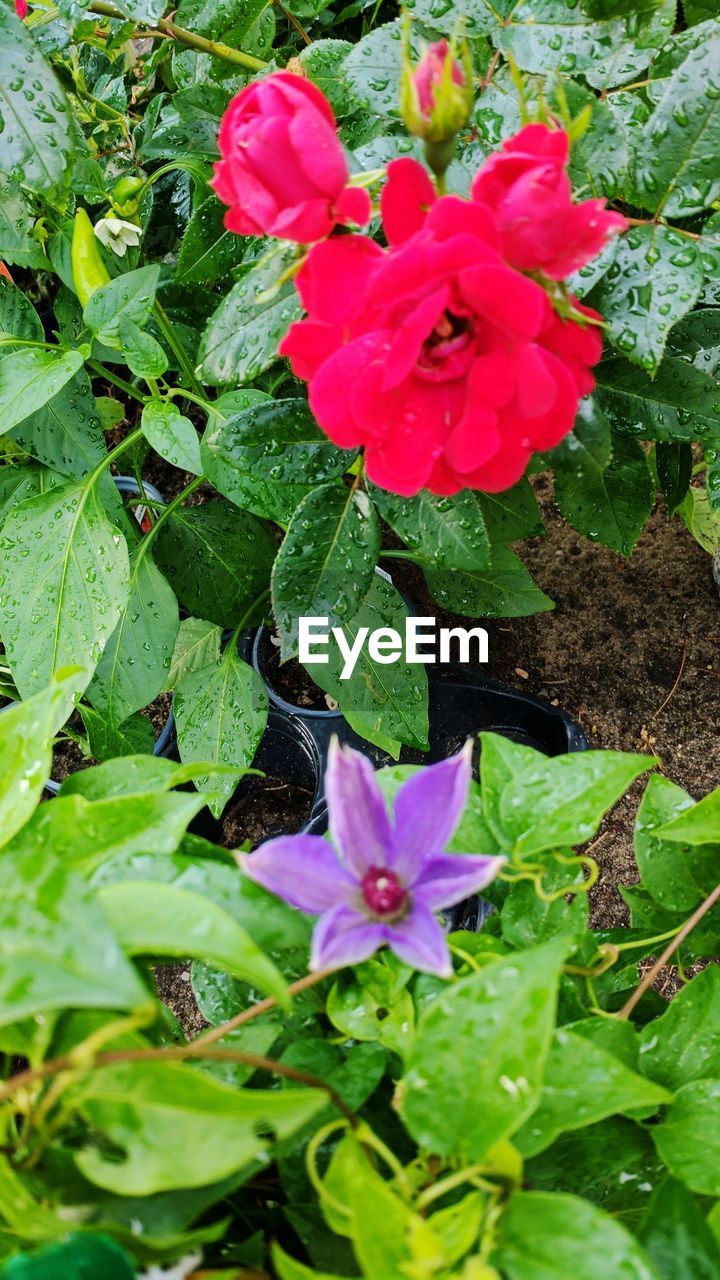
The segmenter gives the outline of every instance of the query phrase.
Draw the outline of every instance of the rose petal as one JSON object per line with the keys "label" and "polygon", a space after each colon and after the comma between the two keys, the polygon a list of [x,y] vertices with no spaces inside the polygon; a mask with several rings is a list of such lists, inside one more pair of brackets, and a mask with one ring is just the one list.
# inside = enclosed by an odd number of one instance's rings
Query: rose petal
{"label": "rose petal", "polygon": [[357,882],[340,863],[330,844],[320,836],[297,834],[270,839],[249,855],[239,855],[239,862],[248,876],[270,892],[299,909],[310,914],[318,914],[341,902],[346,902],[358,893]]}
{"label": "rose petal", "polygon": [[313,971],[338,968],[363,962],[385,943],[385,927],[377,922],[370,921],[361,913],[340,904],[325,913],[318,922],[313,933],[310,967]]}
{"label": "rose petal", "polygon": [[372,765],[363,753],[339,745],[336,738],[330,744],[325,780],[325,789],[328,802],[330,835],[350,870],[361,879],[370,868],[392,866],[393,834],[382,793],[376,780]]}
{"label": "rose petal", "polygon": [[339,222],[344,223],[350,222],[359,226],[364,226],[370,221],[372,214],[372,204],[368,192],[361,188],[356,188],[347,186],[336,201],[335,208],[335,213]]}
{"label": "rose petal", "polygon": [[401,244],[422,228],[429,211],[437,198],[431,179],[422,165],[414,159],[407,157],[391,161],[387,168],[387,180],[381,195],[381,210],[384,232],[390,245]]}

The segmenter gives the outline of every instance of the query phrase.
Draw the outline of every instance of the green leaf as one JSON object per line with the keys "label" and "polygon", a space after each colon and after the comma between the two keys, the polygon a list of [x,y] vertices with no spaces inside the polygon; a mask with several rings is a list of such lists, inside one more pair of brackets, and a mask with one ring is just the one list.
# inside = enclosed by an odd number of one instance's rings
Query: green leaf
{"label": "green leaf", "polygon": [[198,283],[211,283],[229,276],[235,267],[240,266],[248,244],[244,238],[228,230],[224,224],[226,208],[212,193],[194,212],[187,226],[180,250],[175,279],[181,284]]}
{"label": "green leaf", "polygon": [[420,1146],[439,1156],[460,1156],[472,1162],[480,1160],[497,1141],[514,1133],[538,1106],[545,1062],[553,1032],[558,979],[566,944],[558,940],[490,963],[485,968],[443,989],[420,1019],[402,1088],[401,1112],[407,1128]]}
{"label": "green leaf", "polygon": [[527,479],[523,478],[509,489],[497,494],[480,493],[476,495],[480,505],[491,543],[504,543],[535,536],[544,532],[542,521],[533,489]]}
{"label": "green leaf", "polygon": [[86,883],[46,845],[39,844],[34,848],[23,847],[22,857],[13,856],[14,846],[7,846],[2,856],[3,892],[0,902],[0,927],[4,943],[0,955],[0,1026],[56,1009],[74,1008],[131,1009],[148,1004],[150,998],[131,965],[126,961]]}
{"label": "green leaf", "polygon": [[675,514],[686,495],[692,478],[693,458],[691,446],[685,442],[658,442],[655,453],[655,461],[659,480],[667,505],[669,514]]}
{"label": "green leaf", "polygon": [[[587,927],[588,906],[586,892],[578,892],[568,902],[568,895],[563,894],[548,901],[537,894],[534,881],[522,880],[510,886],[501,909],[502,937],[512,945],[521,948],[560,936],[582,939]],[[544,892],[552,895],[564,888],[584,881],[582,866],[573,874],[573,868],[565,863],[551,863],[543,869],[542,884]],[[487,852],[487,843],[472,845]]]}
{"label": "green leaf", "polygon": [[[45,336],[41,321],[31,301],[22,290],[4,277],[0,276],[0,338],[3,342],[2,351],[4,353],[13,349],[11,345],[5,346],[5,340],[15,337],[29,341],[43,343]],[[2,199],[2,188],[0,184],[0,202]],[[2,204],[0,203],[0,216],[2,211]]]}
{"label": "green leaf", "polygon": [[139,712],[127,718],[121,725],[115,726],[100,713],[89,706],[81,705],[78,710],[87,734],[89,754],[97,761],[105,761],[118,756],[134,756],[140,753],[152,753],[155,746],[155,737],[151,720]]}
{"label": "green leaf", "polygon": [[401,1056],[405,1056],[412,1041],[415,1019],[413,1000],[407,989],[408,972],[398,971],[381,960],[375,959],[341,975],[334,982],[327,999],[326,1013],[331,1023],[349,1039],[362,1042],[377,1042]]}
{"label": "green leaf", "polygon": [[123,349],[119,330],[121,320],[129,320],[142,329],[149,319],[155,296],[160,270],[159,265],[151,265],[124,273],[98,289],[92,294],[83,312],[83,319],[96,341],[115,349]]}
{"label": "green leaf", "polygon": [[650,224],[640,227],[633,227],[620,239],[614,261],[593,295],[593,300],[606,322],[611,342],[632,361],[651,373],[655,372],[661,360],[670,329],[690,310],[698,298],[704,278],[703,262],[696,245],[677,231],[660,224]]}
{"label": "green leaf", "polygon": [[583,1197],[613,1214],[624,1214],[627,1221],[633,1219],[646,1207],[654,1186],[665,1173],[649,1136],[635,1122],[619,1117],[613,1117],[583,1129],[566,1132],[549,1149],[525,1163],[525,1180],[537,1191],[567,1191]]}
{"label": "green leaf", "polygon": [[686,843],[692,846],[703,845],[718,839],[720,835],[720,789],[719,787],[690,808],[684,810],[675,817],[661,826],[657,834],[661,839]]}
{"label": "green leaf", "polygon": [[720,1078],[720,1043],[716,1030],[720,1022],[720,968],[710,964],[677,992],[664,1015],[647,1024],[640,1032],[640,1065],[643,1072],[651,1079],[673,1089],[695,1080],[709,1077]]}
{"label": "green leaf", "polygon": [[659,1280],[656,1271],[639,1243],[621,1223],[586,1201],[573,1195],[532,1192],[514,1192],[500,1221],[497,1247],[490,1260],[511,1280],[620,1280]]}
{"label": "green leaf", "polygon": [[17,1254],[0,1269],[0,1280],[88,1280],[93,1276],[102,1276],[103,1280],[132,1280],[136,1273],[134,1261],[110,1237],[96,1235],[77,1235],[59,1244],[53,1244],[33,1254]]}
{"label": "green leaf", "polygon": [[358,107],[357,97],[350,85],[344,69],[344,62],[354,46],[349,40],[331,38],[315,40],[301,51],[299,59],[305,73],[321,90],[329,100],[335,116],[338,119],[353,113]]}
{"label": "green leaf", "polygon": [[691,1190],[701,1195],[720,1196],[720,1079],[693,1081],[679,1089],[672,1104],[668,1109],[663,1123],[655,1127],[652,1135],[659,1153],[672,1175]]}
{"label": "green leaf", "polygon": [[202,895],[171,884],[153,883],[144,879],[107,885],[99,891],[98,899],[123,950],[130,956],[164,956],[199,959],[219,966],[233,976],[284,1002],[288,996],[286,984],[277,968],[226,910]]}
{"label": "green leaf", "polygon": [[155,451],[174,466],[198,476],[202,474],[203,470],[200,454],[200,445],[197,432],[191,421],[181,413],[173,402],[152,400],[144,407],[141,418],[141,425],[144,436]]}
{"label": "green leaf", "polygon": [[29,31],[7,5],[0,8],[0,132],[3,142],[3,167],[9,178],[18,180],[29,190],[44,194],[53,199],[67,184],[74,151],[75,136],[68,101],[53,71],[40,53]]}
{"label": "green leaf", "polygon": [[[622,191],[628,160],[628,148],[625,129],[607,105],[583,86],[567,77],[559,82],[571,115],[575,117],[589,106],[590,114],[587,130],[572,141],[568,171],[575,196],[615,197]],[[556,89],[556,100],[561,96]],[[619,0],[624,6],[626,0]]]}
{"label": "green leaf", "polygon": [[0,716],[0,845],[4,844],[16,834],[30,817],[39,801],[51,768],[53,736],[57,728],[58,704],[62,694],[62,685],[54,684],[34,697],[5,709]]}
{"label": "green leaf", "polygon": [[102,1148],[86,1146],[75,1158],[82,1174],[96,1185],[119,1195],[146,1196],[160,1191],[205,1185],[251,1165],[267,1155],[269,1143],[257,1134],[270,1131],[280,1140],[288,1139],[327,1105],[327,1095],[320,1090],[235,1090],[188,1066],[163,1062],[118,1063],[92,1072],[83,1090],[82,1111],[91,1125],[125,1154],[122,1160]]}
{"label": "green leaf", "polygon": [[194,782],[200,791],[214,793],[208,804],[215,816],[220,815],[246,769],[251,765],[266,726],[268,707],[267,691],[261,677],[239,657],[236,646],[230,643],[218,664],[187,673],[177,687],[174,706],[179,751],[182,762],[215,763],[234,767],[235,772],[214,777],[198,778]]}
{"label": "green leaf", "polygon": [[694,812],[693,800],[680,788],[662,776],[652,776],[649,781],[637,814],[635,829],[635,854],[643,885],[657,902],[669,910],[690,912],[717,883],[720,866],[720,842],[718,828],[714,828],[715,843],[709,835],[710,843],[693,846],[688,842],[666,837],[666,826]]}
{"label": "green leaf", "polygon": [[450,612],[472,617],[523,617],[555,608],[553,601],[538,588],[522,562],[508,547],[498,543],[493,545],[490,551],[491,567],[484,571],[471,573],[424,567],[424,573],[428,588],[434,600],[444,609]]}
{"label": "green leaf", "polygon": [[298,399],[266,400],[251,404],[242,411],[217,422],[207,441],[207,448],[218,464],[220,460],[231,470],[274,485],[319,485],[340,475],[352,464],[356,451],[340,450],[330,442],[317,426],[306,401]]}
{"label": "green leaf", "polygon": [[11,433],[11,438],[24,450],[43,464],[62,474],[81,480],[99,464],[107,452],[103,433],[89,379],[81,368],[64,386],[61,390],[31,414],[23,418]]}
{"label": "green leaf", "polygon": [[125,361],[132,372],[136,375],[146,379],[160,377],[166,372],[169,363],[168,358],[162,346],[150,333],[144,332],[132,318],[125,314],[121,314],[118,320],[118,337]]}
{"label": "green leaf", "polygon": [[630,554],[652,510],[655,494],[655,488],[644,451],[637,441],[617,435],[612,439],[610,460],[602,461],[609,430],[607,420],[593,400],[582,402],[575,428],[551,454],[556,501],[565,519],[587,537],[625,555]]}
{"label": "green leaf", "polygon": [[0,361],[0,432],[6,432],[40,409],[60,391],[77,373],[82,366],[82,356],[76,351],[25,349],[1,356]]}
{"label": "green leaf", "polygon": [[320,486],[304,498],[292,519],[273,566],[272,579],[273,610],[281,639],[281,661],[298,653],[298,621],[300,617],[327,617],[329,627],[343,624],[354,617],[371,584],[380,548],[380,531],[375,511],[366,492],[337,483]]}
{"label": "green leaf", "polygon": [[600,404],[614,428],[623,433],[646,439],[668,441],[720,441],[720,404],[716,380],[695,369],[684,360],[666,356],[653,379],[646,372],[619,359],[606,360],[598,367],[596,379]]}
{"label": "green leaf", "polygon": [[0,173],[0,259],[8,265],[41,269],[47,267],[47,260],[39,242],[32,237],[32,217],[29,210],[27,198],[19,183],[10,178],[5,174]]}
{"label": "green leaf", "polygon": [[[266,527],[254,517],[221,500],[195,507],[176,510],[161,527],[154,542],[155,557],[181,603],[193,614],[225,627],[238,625],[254,602],[268,587],[276,547]],[[248,626],[253,618],[247,617]]]}
{"label": "green leaf", "polygon": [[[424,666],[406,663],[402,657],[390,666],[374,664],[364,644],[352,675],[347,681],[339,678],[346,661],[333,641],[328,647],[328,664],[312,665],[310,673],[317,684],[337,701],[341,711],[378,733],[423,750],[428,746],[428,714],[427,674]],[[343,627],[347,644],[354,645],[361,629],[366,628],[368,633],[381,628],[395,630],[404,635],[407,610],[402,598],[391,583],[378,574],[373,574],[369,590],[358,611]]]}
{"label": "green leaf", "polygon": [[211,318],[202,338],[199,353],[200,375],[209,385],[237,385],[254,379],[277,358],[277,346],[291,323],[300,317],[300,306],[292,279],[278,285],[279,279],[294,259],[295,247],[291,245],[275,248],[251,268],[230,291]]}
{"label": "green leaf", "polygon": [[637,77],[650,61],[656,48],[660,47],[671,33],[675,18],[675,0],[665,0],[645,22],[640,23],[624,4],[621,15],[612,14],[603,20],[591,22],[580,6],[571,9],[564,0],[521,0],[516,4],[509,0],[504,0],[498,13],[507,20],[493,35],[497,47],[505,54],[511,54],[523,70],[540,73],[556,70],[584,74],[589,83],[595,88],[609,88]]}
{"label": "green leaf", "polygon": [[59,669],[80,662],[86,670],[77,687],[85,687],[119,619],[128,594],[129,566],[125,540],[109,521],[100,502],[96,486],[67,483],[16,506],[3,525],[1,543],[4,553],[0,567],[0,627],[13,676],[22,697],[31,695]]}
{"label": "green leaf", "polygon": [[[345,76],[358,102],[370,111],[382,116],[399,116],[399,88],[401,73],[402,45],[402,28],[400,20],[396,20],[376,27],[356,42],[345,60],[343,68]],[[418,38],[411,29],[411,57],[418,53]]]}
{"label": "green leaf", "polygon": [[381,516],[402,539],[412,551],[416,551],[436,568],[455,569],[471,572],[486,570],[489,564],[490,549],[481,506],[477,494],[466,489],[451,497],[438,497],[425,489],[413,498],[403,498],[373,485],[371,497]]}
{"label": "green leaf", "polygon": [[718,76],[718,61],[720,57],[720,38],[716,31],[691,50],[673,75],[638,141],[635,183],[646,208],[669,217],[685,218],[712,205],[720,194],[717,154],[720,149],[720,80]]}
{"label": "green leaf", "polygon": [[640,1240],[663,1280],[715,1280],[720,1273],[720,1250],[714,1236],[696,1199],[679,1183],[667,1177],[654,1192],[639,1232]]}
{"label": "green leaf", "polygon": [[201,618],[189,617],[181,620],[173,650],[170,668],[164,687],[165,691],[175,690],[185,675],[205,667],[212,666],[220,661],[222,628]]}
{"label": "green leaf", "polygon": [[[312,485],[292,480],[292,471],[284,467],[281,481],[271,478],[271,470],[276,460],[272,454],[272,440],[265,435],[257,436],[254,430],[255,416],[245,412],[264,403],[271,414],[275,403],[264,392],[248,389],[226,393],[215,402],[213,414],[201,442],[201,453],[205,474],[218,491],[238,506],[282,524],[287,524],[301,499],[311,490]],[[326,450],[324,461],[331,468],[333,456],[337,459],[337,467],[328,474],[340,474],[351,455],[339,452],[323,437]],[[278,450],[287,462],[292,460],[294,446]],[[265,468],[261,475],[255,468],[256,463]]]}
{"label": "green leaf", "polygon": [[[132,805],[128,805],[124,795],[118,794],[105,799],[90,800],[68,788],[61,797],[37,809],[30,821],[5,849],[19,863],[41,857],[43,850],[60,858],[67,868],[89,876],[106,861],[122,856],[129,857],[150,849],[160,853],[172,853],[179,845],[191,820],[205,804],[203,798],[192,792],[172,792],[168,794],[134,791]],[[119,761],[119,768],[125,771],[129,768],[127,758]]]}
{"label": "green leaf", "polygon": [[616,751],[591,750],[552,758],[536,757],[532,764],[507,782],[501,793],[498,812],[504,846],[526,857],[550,848],[583,844],[594,835],[604,815],[622,796],[634,780],[657,763],[654,758]]}
{"label": "green leaf", "polygon": [[538,1107],[530,1118],[515,1135],[514,1142],[524,1157],[530,1157],[545,1149],[564,1131],[585,1127],[615,1114],[641,1108],[656,1109],[672,1100],[672,1094],[628,1068],[614,1055],[580,1035],[573,1034],[572,1028],[558,1028],[555,1033],[546,1065],[542,1096]]}
{"label": "green leaf", "polygon": [[309,1267],[293,1258],[282,1250],[279,1244],[273,1242],[272,1249],[272,1260],[280,1280],[344,1280],[343,1277],[323,1271],[318,1271],[313,1267]]}
{"label": "green leaf", "polygon": [[131,553],[129,592],[117,625],[106,645],[88,692],[88,697],[98,711],[104,712],[113,727],[121,725],[127,718],[153,701],[165,684],[179,627],[179,610],[174,592],[151,558],[149,542],[143,541]]}

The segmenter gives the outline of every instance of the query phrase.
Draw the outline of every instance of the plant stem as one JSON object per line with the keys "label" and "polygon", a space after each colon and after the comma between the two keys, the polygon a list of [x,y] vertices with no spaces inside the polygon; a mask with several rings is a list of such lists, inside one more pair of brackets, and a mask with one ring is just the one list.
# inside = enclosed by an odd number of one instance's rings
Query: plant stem
{"label": "plant stem", "polygon": [[[169,19],[161,18],[154,24],[146,24],[149,32],[159,31],[163,35],[199,52],[205,53],[242,67],[247,70],[258,71],[265,69],[268,64],[264,61],[242,51],[230,47],[222,43],[209,40],[178,26]],[[112,4],[102,0],[94,0],[89,11],[106,17],[127,21],[126,16]]]}
{"label": "plant stem", "polygon": [[674,952],[713,906],[720,900],[720,884],[718,884],[676,934],[655,963],[644,975],[638,986],[616,1015],[618,1019],[627,1019],[630,1015],[646,990],[650,987],[664,966],[668,963]]}
{"label": "plant stem", "polygon": [[161,305],[156,298],[153,310],[164,337],[177,359],[184,376],[195,395],[202,397],[203,389],[196,376],[195,371],[174,325]]}
{"label": "plant stem", "polygon": [[93,372],[97,376],[106,380],[121,390],[127,395],[135,399],[144,405],[147,401],[149,397],[142,393],[129,382],[124,379],[107,368],[99,362],[94,360],[87,360],[87,365]]}

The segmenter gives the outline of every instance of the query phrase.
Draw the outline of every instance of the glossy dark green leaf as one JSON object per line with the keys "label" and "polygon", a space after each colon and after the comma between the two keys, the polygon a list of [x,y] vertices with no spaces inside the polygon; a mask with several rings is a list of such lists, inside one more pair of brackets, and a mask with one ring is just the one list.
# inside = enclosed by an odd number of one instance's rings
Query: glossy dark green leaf
{"label": "glossy dark green leaf", "polygon": [[488,569],[490,554],[489,541],[478,496],[469,489],[450,497],[438,497],[425,490],[412,498],[403,498],[373,485],[371,497],[381,516],[399,535],[408,547],[438,568],[480,571]]}
{"label": "glossy dark green leaf", "polygon": [[646,208],[669,217],[687,217],[712,205],[720,193],[717,157],[720,141],[720,37],[716,30],[690,52],[674,73],[648,122],[638,152],[635,180]]}
{"label": "glossy dark green leaf", "polygon": [[483,571],[473,572],[439,570],[433,567],[424,568],[426,582],[433,599],[443,608],[451,612],[475,618],[490,617],[523,617],[552,609],[554,603],[535,583],[520,559],[505,545],[497,543],[490,547],[490,567]]}
{"label": "glossy dark green leaf", "polygon": [[180,756],[183,763],[218,764],[234,767],[232,773],[195,779],[195,784],[201,791],[215,793],[208,803],[217,817],[233,793],[245,769],[251,765],[267,723],[268,701],[265,684],[257,673],[239,657],[236,646],[229,643],[219,663],[187,673],[177,686],[174,707]]}
{"label": "glossy dark green leaf", "polygon": [[139,753],[152,753],[155,746],[155,736],[150,719],[139,712],[130,716],[119,725],[115,726],[101,713],[86,705],[82,705],[78,708],[87,736],[89,753],[96,761],[101,762],[120,756],[133,756]]}
{"label": "glossy dark green leaf", "polygon": [[693,459],[691,446],[685,442],[658,442],[655,454],[655,459],[658,476],[670,515],[675,513],[685,497],[692,477]]}
{"label": "glossy dark green leaf", "polygon": [[292,519],[273,566],[272,579],[273,610],[281,639],[281,657],[284,661],[298,653],[298,621],[300,617],[327,617],[329,627],[341,626],[354,617],[371,584],[380,548],[380,531],[375,511],[367,492],[336,483],[321,486],[304,498]]}
{"label": "glossy dark green leaf", "polygon": [[[213,414],[201,441],[201,453],[205,474],[218,491],[237,505],[259,516],[269,518],[281,524],[287,524],[301,499],[311,491],[312,485],[294,480],[285,467],[277,481],[269,477],[268,470],[274,464],[270,450],[272,442],[266,438],[252,445],[246,445],[247,411],[265,404],[269,412],[274,411],[274,402],[264,393],[250,388],[226,393],[215,402]],[[325,461],[344,456],[323,437],[326,448]],[[255,460],[264,461],[266,470],[262,476],[254,467]],[[288,462],[288,449],[281,449],[280,453]],[[338,466],[333,474],[339,475],[345,464]]]}
{"label": "glossy dark green leaf", "polygon": [[607,324],[610,341],[631,361],[651,373],[655,372],[661,360],[670,330],[693,306],[699,295],[704,276],[701,255],[692,240],[661,224],[650,224],[640,227],[633,227],[620,239],[614,261],[592,297]]}
{"label": "glossy dark green leaf", "polygon": [[497,494],[481,493],[477,495],[491,542],[492,544],[509,542],[543,533],[543,524],[533,490],[527,479],[523,478],[512,487]]}
{"label": "glossy dark green leaf", "polygon": [[[592,400],[582,402],[575,428],[551,454],[556,500],[565,519],[587,537],[625,555],[630,554],[652,510],[655,488],[644,451],[637,441],[617,435],[611,437],[607,420],[597,404]],[[610,447],[610,458],[605,459],[606,446]]]}
{"label": "glossy dark green leaf", "polygon": [[68,101],[54,72],[42,56],[30,32],[16,16],[11,6],[0,8],[0,120],[3,143],[3,168],[8,177],[18,180],[28,189],[54,198],[66,184],[75,148],[75,138]]}
{"label": "glossy dark green leaf", "polygon": [[[226,627],[237,625],[257,598],[268,588],[275,547],[266,527],[254,517],[221,500],[200,506],[178,509],[163,525],[154,541],[154,552],[160,568],[183,605],[194,615]],[[247,617],[248,626],[253,620]]]}
{"label": "glossy dark green leaf", "polygon": [[605,360],[598,368],[596,377],[600,404],[614,428],[624,433],[646,439],[668,441],[720,440],[720,404],[716,380],[695,369],[684,360],[666,356],[653,379],[647,372],[618,359]]}
{"label": "glossy dark green leaf", "polygon": [[[327,650],[328,664],[311,664],[308,669],[316,683],[336,700],[342,713],[375,732],[422,750],[428,746],[428,715],[427,673],[423,665],[407,663],[402,656],[391,665],[380,665],[372,661],[365,644],[361,649],[354,671],[348,680],[340,678],[346,660],[332,639]],[[404,636],[407,607],[397,591],[382,575],[374,574],[370,587],[357,613],[342,625],[348,645],[354,645],[362,628],[367,628],[368,633],[378,629],[392,629]]]}
{"label": "glossy dark green leaf", "polygon": [[225,207],[213,193],[194,212],[185,231],[178,259],[176,280],[184,284],[195,283],[210,283],[227,277],[242,261],[246,248],[245,239],[228,230],[224,225]]}
{"label": "glossy dark green leaf", "polygon": [[255,377],[277,359],[277,347],[292,321],[300,317],[300,307],[292,279],[279,285],[278,281],[292,260],[295,246],[274,249],[258,263],[253,265],[227,295],[211,318],[200,344],[199,359],[203,380],[212,385],[236,386]]}
{"label": "glossy dark green leaf", "polygon": [[29,416],[23,418],[12,431],[11,438],[34,458],[59,473],[81,479],[100,463],[107,452],[102,428],[90,382],[82,368],[67,382],[63,388]]}
{"label": "glossy dark green leaf", "polygon": [[47,1246],[38,1252],[18,1254],[0,1268],[0,1280],[90,1280],[94,1276],[102,1276],[103,1280],[132,1280],[136,1275],[134,1260],[113,1240],[103,1235],[83,1235],[79,1234],[64,1242]]}
{"label": "glossy dark green leaf", "polygon": [[10,178],[5,174],[0,174],[0,260],[11,266],[42,268],[47,266],[47,261],[39,242],[33,238],[28,198],[23,191],[20,183]]}
{"label": "glossy dark green leaf", "polygon": [[554,1024],[558,977],[566,943],[556,941],[490,963],[482,970],[447,987],[434,1000],[420,1020],[404,1079],[401,1105],[404,1122],[419,1145],[438,1155],[460,1156],[472,1162],[480,1160],[497,1141],[515,1132],[537,1107]]}
{"label": "glossy dark green leaf", "polygon": [[40,409],[60,391],[77,374],[83,363],[81,355],[76,351],[44,350],[27,347],[4,355],[0,347],[0,431],[6,432]]}

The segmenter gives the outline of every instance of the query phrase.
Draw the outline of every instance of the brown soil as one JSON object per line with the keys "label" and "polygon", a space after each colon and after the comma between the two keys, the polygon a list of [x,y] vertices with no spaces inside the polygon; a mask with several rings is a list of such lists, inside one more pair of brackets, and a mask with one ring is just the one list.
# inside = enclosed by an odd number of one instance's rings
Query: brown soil
{"label": "brown soil", "polygon": [[238,848],[247,840],[253,848],[264,839],[284,833],[297,832],[309,818],[314,793],[304,787],[292,784],[281,778],[268,776],[251,781],[244,792],[231,802],[222,817],[222,844],[229,848]]}
{"label": "brown soil", "polygon": [[[584,539],[564,522],[552,503],[550,479],[541,475],[534,480],[548,534],[516,547],[541,588],[556,601],[555,610],[528,618],[488,620],[490,660],[485,673],[564,707],[582,723],[592,746],[657,754],[662,772],[698,799],[720,784],[720,605],[708,555],[696,544],[678,518],[671,521],[660,504],[629,560]],[[601,867],[601,878],[593,897],[595,927],[614,927],[628,922],[628,911],[614,886],[637,881],[632,838],[634,818],[643,789],[641,780],[607,818],[593,852]],[[395,582],[413,599],[418,611],[436,614],[440,623],[461,623],[432,604],[417,567],[392,561]]]}
{"label": "brown soil", "polygon": [[264,677],[279,696],[295,706],[309,710],[327,711],[334,708],[329,706],[327,696],[315,683],[299,662],[293,659],[281,664],[279,648],[272,643],[267,650],[267,659],[262,668]]}
{"label": "brown soil", "polygon": [[[80,746],[73,739],[63,738],[54,746],[51,774],[53,780],[61,782],[69,775],[81,769],[87,768],[97,763],[94,759],[84,754]],[[151,721],[156,740],[163,729],[172,710],[172,694],[162,693],[146,708],[141,712]],[[84,725],[76,713],[71,719],[70,724],[73,730],[84,734]]]}

